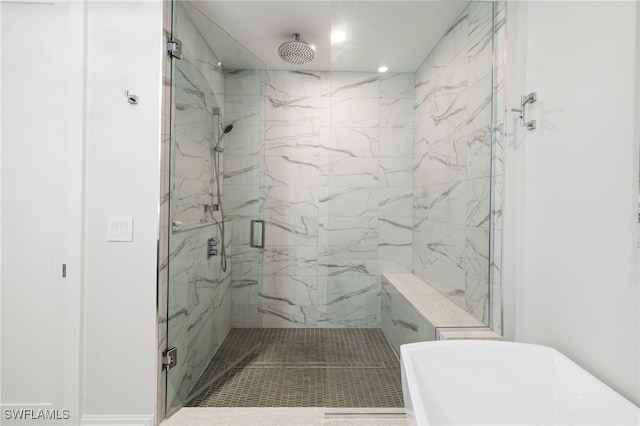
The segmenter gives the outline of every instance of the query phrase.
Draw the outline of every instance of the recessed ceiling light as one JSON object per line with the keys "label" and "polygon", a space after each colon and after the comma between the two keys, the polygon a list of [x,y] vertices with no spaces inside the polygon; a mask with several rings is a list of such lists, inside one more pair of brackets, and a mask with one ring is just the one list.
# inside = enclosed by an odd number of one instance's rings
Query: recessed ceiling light
{"label": "recessed ceiling light", "polygon": [[222,62],[219,62],[217,64],[219,68],[222,64],[220,63]]}
{"label": "recessed ceiling light", "polygon": [[382,66],[378,68],[378,72],[383,73],[388,71],[388,67],[384,66]]}
{"label": "recessed ceiling light", "polygon": [[335,30],[332,34],[331,38],[332,44],[342,43],[346,40],[346,36],[344,32],[339,30]]}

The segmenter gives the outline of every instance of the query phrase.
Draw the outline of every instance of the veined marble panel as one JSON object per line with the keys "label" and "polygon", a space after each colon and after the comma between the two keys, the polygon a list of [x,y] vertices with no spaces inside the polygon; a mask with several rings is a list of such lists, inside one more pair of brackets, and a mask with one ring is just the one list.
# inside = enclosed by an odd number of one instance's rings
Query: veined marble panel
{"label": "veined marble panel", "polygon": [[[226,336],[231,327],[231,271],[222,272],[219,257],[206,258],[206,240],[212,236],[219,238],[219,230],[217,226],[210,226],[188,231],[171,234],[170,247],[171,264],[169,282],[168,318],[169,322],[168,345],[177,347],[183,361],[168,373],[171,391],[167,395],[172,399],[183,400],[204,370]],[[232,238],[232,223],[228,221],[225,244],[229,251]]]}
{"label": "veined marble panel", "polygon": [[243,217],[254,218],[260,205],[259,189],[254,185],[225,185],[224,189],[225,193],[223,201],[224,211],[228,217]]}
{"label": "veined marble panel", "polygon": [[466,224],[465,208],[466,208],[466,181],[456,181],[451,183],[432,185],[415,189],[414,198],[414,205],[415,213],[430,220],[446,222],[457,224]]}
{"label": "veined marble panel", "polygon": [[468,111],[467,132],[473,132],[485,128],[491,128],[492,100],[493,93],[492,80],[492,75],[490,74],[468,87]]}
{"label": "veined marble panel", "polygon": [[332,72],[330,74],[331,96],[343,98],[380,98],[380,79],[378,74],[372,73],[346,72]]}
{"label": "veined marble panel", "polygon": [[251,276],[261,276],[263,267],[262,251],[256,248],[250,247],[247,245],[243,245],[239,246],[232,246],[233,250],[228,256],[232,268],[234,281],[239,279],[244,280],[244,277]]}
{"label": "veined marble panel", "polygon": [[320,97],[303,97],[281,96],[267,96],[266,115],[266,124],[269,126],[290,126],[305,127],[307,126],[316,127],[320,126],[322,108],[327,106],[322,101]]}
{"label": "veined marble panel", "polygon": [[224,165],[223,172],[224,180],[227,185],[256,185],[260,176],[260,165],[257,156],[231,155],[225,153],[223,161],[224,161]]}
{"label": "veined marble panel", "polygon": [[467,274],[465,284],[465,306],[462,308],[484,324],[489,324],[489,284],[488,279]]}
{"label": "veined marble panel", "polygon": [[297,185],[314,187],[319,185],[321,169],[319,158],[312,155],[305,155],[295,150],[291,154],[279,156],[267,155],[264,160],[265,166],[263,184],[268,187],[283,186],[290,186],[293,182]]}
{"label": "veined marble panel", "polygon": [[319,230],[318,218],[314,216],[270,216],[265,218],[265,240],[267,244],[275,246],[308,246],[317,247]]}
{"label": "veined marble panel", "polygon": [[373,247],[378,245],[378,220],[376,216],[360,217],[341,217],[332,216],[328,217],[321,217],[319,221],[319,243],[321,247],[330,246],[350,246]]}
{"label": "veined marble panel", "polygon": [[244,95],[255,96],[262,93],[262,76],[260,70],[232,70],[224,72],[224,93],[227,95]]}
{"label": "veined marble panel", "polygon": [[264,128],[260,125],[254,125],[234,124],[233,130],[225,136],[222,142],[224,149],[224,156],[257,156],[262,154],[264,150]]}
{"label": "veined marble panel", "polygon": [[329,154],[333,157],[370,158],[377,158],[380,151],[380,141],[382,129],[374,128],[335,127],[331,129],[329,148],[328,146]]}
{"label": "veined marble panel", "polygon": [[491,74],[493,67],[493,52],[492,48],[493,38],[493,6],[492,2],[472,2],[469,6],[469,11],[468,73],[470,85]]}
{"label": "veined marble panel", "polygon": [[410,247],[412,244],[413,218],[410,216],[392,216],[390,217],[379,217],[378,222],[379,233],[378,240],[378,246],[397,247]]}
{"label": "veined marble panel", "polygon": [[322,96],[322,74],[317,72],[303,71],[266,71],[266,96],[274,98],[279,98],[294,97],[298,98],[317,97]]}
{"label": "veined marble panel", "polygon": [[379,273],[407,273],[412,272],[412,244],[400,246],[392,245],[384,245],[378,247],[378,253]]}
{"label": "veined marble panel", "polygon": [[344,157],[335,159],[329,164],[328,184],[332,187],[344,187],[348,188],[355,187],[378,187],[378,181],[379,162],[377,158]]}
{"label": "veined marble panel", "polygon": [[400,354],[400,345],[421,341],[435,341],[435,328],[419,313],[415,309],[399,292],[384,275],[382,281],[382,312],[381,325],[385,335],[392,345],[397,354]]}
{"label": "veined marble panel", "polygon": [[[304,155],[305,157],[318,157],[319,149],[322,145],[323,139],[323,134],[321,129],[317,126],[295,126],[269,125],[265,130],[265,155],[270,156],[279,156]],[[308,162],[312,159],[308,158]]]}
{"label": "veined marble panel", "polygon": [[461,133],[456,133],[447,138],[429,144],[425,152],[419,157],[415,157],[415,165],[414,186],[423,186],[446,183],[455,181],[464,180],[466,176],[467,154],[467,149],[466,136]]}
{"label": "veined marble panel", "polygon": [[377,306],[380,302],[380,280],[379,276],[352,277],[353,276],[331,276],[327,283],[327,299],[326,304],[331,307],[336,307],[341,306],[345,307],[352,306]]}
{"label": "veined marble panel", "polygon": [[380,100],[380,126],[387,128],[411,128],[413,124],[414,99],[392,98],[384,98]]}
{"label": "veined marble panel", "polygon": [[[380,143],[380,157],[397,158],[412,158],[414,154],[413,151],[414,146],[413,139],[413,127],[409,128],[382,128],[379,133]],[[413,125],[413,113],[409,113],[408,117]]]}
{"label": "veined marble panel", "polygon": [[258,311],[261,315],[262,327],[269,328],[293,328],[316,327],[318,323],[318,309],[314,306],[293,306],[273,304],[265,302],[262,306],[258,307]]}
{"label": "veined marble panel", "polygon": [[265,276],[263,280],[262,289],[259,296],[264,304],[290,306],[312,306],[318,304],[318,278],[315,276],[296,276],[289,275],[285,276]]}
{"label": "veined marble panel", "polygon": [[380,124],[380,99],[376,97],[374,98],[359,98],[331,97],[331,123],[332,127],[378,127]]}
{"label": "veined marble panel", "polygon": [[489,260],[489,228],[466,227],[465,267],[467,274],[473,275],[482,279],[488,283],[490,265]]}
{"label": "veined marble panel", "polygon": [[224,118],[226,123],[231,123],[244,126],[260,126],[263,120],[265,107],[264,102],[264,98],[261,96],[239,95],[233,95],[225,94],[225,114]]}
{"label": "veined marble panel", "polygon": [[319,200],[320,204],[319,212],[321,216],[349,216],[353,217],[360,216],[377,216],[378,210],[377,188],[370,188],[352,187],[350,188],[326,188],[326,195],[321,195]]}
{"label": "veined marble panel", "polygon": [[379,303],[374,306],[327,306],[326,320],[324,322],[324,327],[329,328],[380,328],[381,307]]}
{"label": "veined marble panel", "polygon": [[463,271],[465,267],[465,258],[464,254],[466,246],[466,226],[443,222],[427,220],[425,224],[427,240],[426,250],[432,260],[441,260],[450,264]]}
{"label": "veined marble panel", "polygon": [[313,276],[317,275],[318,263],[318,247],[279,246],[274,246],[267,244],[267,246],[263,251],[264,260],[263,271],[263,276],[274,275]]}
{"label": "veined marble panel", "polygon": [[233,306],[240,305],[247,305],[256,304],[258,300],[260,289],[259,291],[258,277],[257,275],[253,276],[247,275],[241,276],[237,276],[237,274],[232,274],[231,287],[231,298]]}
{"label": "veined marble panel", "polygon": [[376,277],[378,274],[377,251],[377,247],[341,246],[332,246],[324,249],[320,254],[318,261],[318,274],[325,275],[332,277],[340,277],[344,276],[355,277]]}
{"label": "veined marble panel", "polygon": [[378,179],[379,188],[398,188],[409,187],[413,185],[413,158],[380,158],[379,165],[379,181]]}
{"label": "veined marble panel", "polygon": [[485,178],[472,179],[467,181],[466,198],[466,210],[467,224],[472,226],[488,228],[490,224],[491,207],[490,204],[490,196],[491,178],[487,177]]}
{"label": "veined marble panel", "polygon": [[317,217],[319,201],[318,198],[318,188],[311,186],[275,186],[273,187],[263,188],[264,212],[264,216],[308,216]]}
{"label": "veined marble panel", "polygon": [[258,305],[254,304],[249,305],[234,305],[232,312],[232,326],[235,328],[258,328],[262,327],[262,317]]}
{"label": "veined marble panel", "polygon": [[405,188],[379,188],[378,214],[382,217],[400,216],[411,217],[413,213],[413,188],[409,187]]}
{"label": "veined marble panel", "polygon": [[468,42],[468,8],[463,12],[448,30],[433,50],[431,54],[433,57],[433,66],[437,69],[445,69],[456,56],[464,51],[465,55]]}
{"label": "veined marble panel", "polygon": [[389,98],[414,99],[414,74],[408,73],[396,74],[398,73],[385,73],[380,76],[380,98]]}

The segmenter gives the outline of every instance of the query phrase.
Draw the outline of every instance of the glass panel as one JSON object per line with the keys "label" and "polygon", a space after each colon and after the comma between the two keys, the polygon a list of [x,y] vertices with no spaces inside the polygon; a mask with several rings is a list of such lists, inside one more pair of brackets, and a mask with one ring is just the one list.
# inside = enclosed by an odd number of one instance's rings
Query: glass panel
{"label": "glass panel", "polygon": [[[171,414],[196,396],[198,392],[248,355],[259,344],[259,332],[242,333],[240,344],[233,344],[235,327],[261,327],[258,311],[258,272],[262,267],[262,249],[248,247],[249,220],[262,218],[258,202],[259,186],[259,169],[248,173],[247,159],[258,162],[258,151],[253,150],[246,156],[247,145],[261,145],[261,139],[251,137],[264,124],[260,112],[255,112],[256,98],[262,99],[262,64],[190,3],[176,0],[173,4],[173,37],[181,43],[182,59],[172,59],[171,94],[170,234],[169,239],[167,348],[177,347],[177,366],[167,371],[166,414]],[[234,72],[225,67],[231,54],[236,66],[251,67],[250,71]],[[251,85],[256,92],[251,96],[238,96],[239,84]],[[242,209],[243,200],[253,200],[252,209]]]}
{"label": "glass panel", "polygon": [[[335,338],[327,336],[326,402],[329,407],[402,407],[402,400],[392,385],[399,377],[399,365],[384,354],[389,344],[377,344],[376,332],[382,325],[382,273],[413,273],[472,316],[489,325],[490,219],[491,215],[493,60],[493,2],[332,2],[332,31],[344,34],[343,42],[332,44],[332,69],[323,75],[329,88],[328,152],[326,186],[326,217],[319,218],[327,237],[320,240],[320,253],[326,255],[326,276],[318,278],[326,284],[326,327],[337,328]],[[426,38],[425,30],[439,31],[434,45],[424,45],[424,55],[402,64],[394,58],[376,58],[377,44],[384,42],[385,31],[401,32],[408,43],[414,44]],[[401,310],[405,331],[418,339],[435,339],[435,330],[426,333],[421,320],[397,298],[387,310]],[[352,69],[350,62],[357,57],[360,64],[370,59],[370,69]],[[439,16],[432,26],[424,23],[431,16]],[[336,383],[360,383],[343,388]],[[400,315],[390,320],[398,326]],[[385,64],[387,72],[376,71]],[[371,35],[360,28],[372,28]]]}

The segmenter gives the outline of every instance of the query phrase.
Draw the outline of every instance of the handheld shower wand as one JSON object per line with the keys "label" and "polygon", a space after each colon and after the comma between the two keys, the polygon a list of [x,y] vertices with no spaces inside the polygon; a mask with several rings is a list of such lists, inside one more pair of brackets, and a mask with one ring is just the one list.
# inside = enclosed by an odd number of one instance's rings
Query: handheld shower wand
{"label": "handheld shower wand", "polygon": [[[221,219],[218,225],[220,231],[221,243],[221,268],[224,273],[227,269],[227,260],[225,244],[225,220],[221,197],[220,178],[220,154],[224,152],[224,148],[220,147],[220,144],[225,135],[229,133],[233,129],[233,125],[229,124],[223,130],[221,126],[222,132],[220,135],[216,144],[212,150],[213,160],[213,166],[215,175],[217,204]],[[211,217],[215,220],[213,216],[213,211],[211,211]]]}

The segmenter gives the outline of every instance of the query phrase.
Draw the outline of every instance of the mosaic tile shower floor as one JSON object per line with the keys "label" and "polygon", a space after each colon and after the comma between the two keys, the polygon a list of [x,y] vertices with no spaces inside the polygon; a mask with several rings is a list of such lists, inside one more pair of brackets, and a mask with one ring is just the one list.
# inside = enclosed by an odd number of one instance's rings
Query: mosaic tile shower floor
{"label": "mosaic tile shower floor", "polygon": [[[403,407],[400,365],[391,347],[380,329],[233,329],[194,388],[188,407]],[[248,357],[235,366],[231,365],[241,353],[245,353],[259,341],[259,346]],[[228,367],[232,367],[212,384],[206,385]]]}

